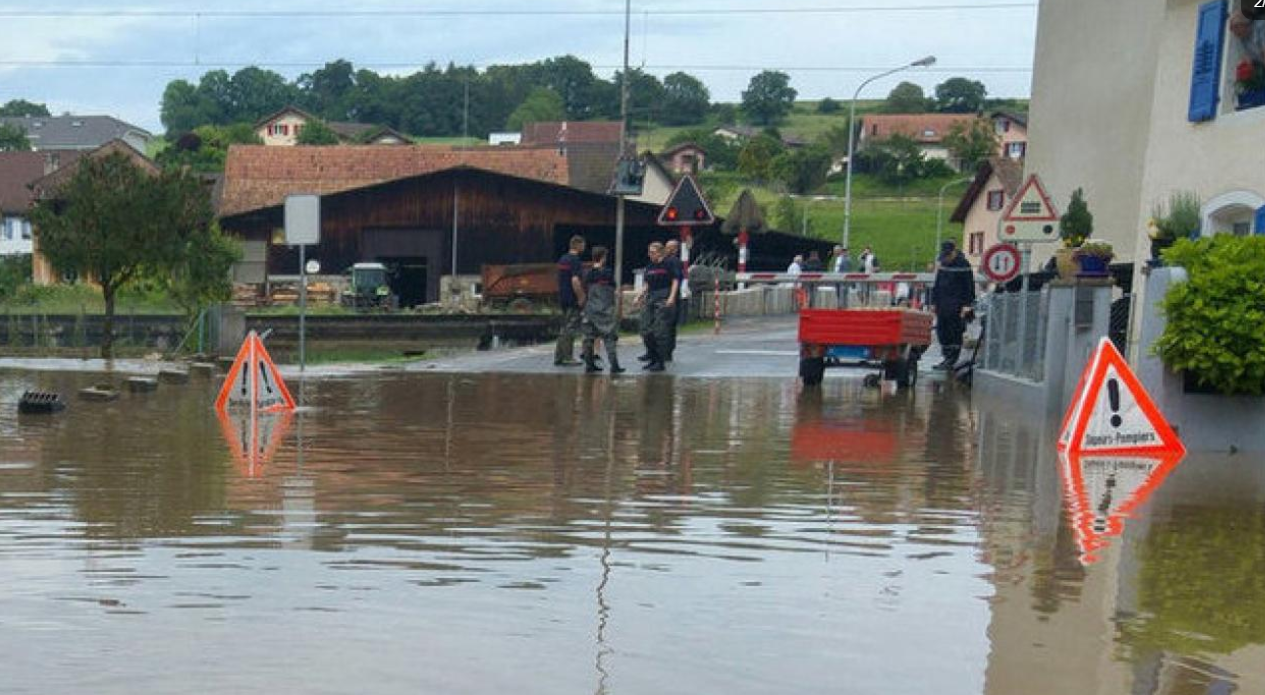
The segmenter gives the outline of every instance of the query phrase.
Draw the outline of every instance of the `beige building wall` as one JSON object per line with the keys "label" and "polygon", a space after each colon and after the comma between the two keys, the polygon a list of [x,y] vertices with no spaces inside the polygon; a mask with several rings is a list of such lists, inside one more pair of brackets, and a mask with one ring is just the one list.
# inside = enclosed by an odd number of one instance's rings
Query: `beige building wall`
{"label": "beige building wall", "polygon": [[[256,132],[262,140],[264,145],[273,146],[296,146],[298,131],[306,124],[307,119],[300,115],[293,113],[287,113],[261,126]],[[286,134],[276,133],[275,125],[286,126]]]}
{"label": "beige building wall", "polygon": [[[997,175],[993,174],[967,214],[963,224],[963,237],[959,245],[974,268],[979,268],[982,261],[983,252],[1000,241],[998,229],[1002,213],[1010,201],[1010,197],[1004,195],[1005,188]],[[988,210],[988,194],[995,191],[1003,192],[1002,208],[997,210]],[[971,243],[973,234],[983,234],[983,243],[973,249]]]}
{"label": "beige building wall", "polygon": [[[1029,142],[1026,173],[1039,173],[1060,212],[1064,211],[1073,190],[1082,186],[1095,221],[1095,236],[1113,243],[1120,259],[1135,259],[1142,192],[1142,166],[1150,141],[1150,109],[1155,97],[1156,66],[1166,4],[1161,0],[1041,0],[1040,5],[1029,124]],[[1033,267],[1040,267],[1054,251],[1054,244],[1039,245],[1033,255]]]}

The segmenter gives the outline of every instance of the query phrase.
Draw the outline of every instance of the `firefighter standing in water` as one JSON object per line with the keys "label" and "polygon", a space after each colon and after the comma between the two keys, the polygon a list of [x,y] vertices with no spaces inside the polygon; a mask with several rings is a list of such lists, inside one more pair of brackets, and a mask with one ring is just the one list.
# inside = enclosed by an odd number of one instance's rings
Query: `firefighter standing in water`
{"label": "firefighter standing in water", "polygon": [[685,306],[688,288],[684,264],[680,257],[680,242],[674,239],[666,242],[664,246],[664,263],[669,266],[678,283],[677,299],[674,304],[669,335],[666,346],[663,350],[664,362],[672,362],[677,340],[677,336]]}
{"label": "firefighter standing in water", "polygon": [[586,243],[583,237],[576,235],[571,238],[569,244],[569,252],[561,257],[557,262],[558,273],[559,303],[563,313],[563,322],[555,348],[554,365],[559,366],[577,366],[582,363],[575,360],[573,354],[575,339],[580,328],[582,306],[585,301],[582,279],[583,265],[581,257],[584,252]]}
{"label": "firefighter standing in water", "polygon": [[951,370],[956,365],[961,352],[967,317],[975,300],[975,282],[972,267],[953,242],[945,241],[942,245],[939,267],[930,297],[937,323],[937,336],[944,359],[933,368]]}
{"label": "firefighter standing in water", "polygon": [[613,271],[605,264],[608,253],[606,247],[598,246],[591,251],[594,265],[585,275],[586,299],[583,309],[582,329],[583,333],[582,351],[586,374],[602,371],[596,362],[595,343],[599,338],[604,343],[609,362],[611,374],[619,374],[625,371],[619,364],[617,352],[618,324],[616,313],[616,285]]}
{"label": "firefighter standing in water", "polygon": [[648,248],[649,263],[644,272],[644,285],[636,301],[641,308],[641,331],[647,353],[640,358],[646,363],[643,369],[652,372],[664,372],[665,351],[670,343],[671,322],[675,316],[675,307],[680,284],[671,267],[664,259],[663,244],[654,241]]}

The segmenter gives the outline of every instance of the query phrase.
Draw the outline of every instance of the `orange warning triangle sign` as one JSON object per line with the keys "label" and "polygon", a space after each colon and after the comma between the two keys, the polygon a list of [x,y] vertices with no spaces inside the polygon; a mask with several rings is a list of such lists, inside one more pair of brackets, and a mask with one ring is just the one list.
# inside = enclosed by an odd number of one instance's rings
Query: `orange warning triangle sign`
{"label": "orange warning triangle sign", "polygon": [[1060,219],[1058,213],[1037,174],[1031,174],[1003,212],[1002,218],[1004,222],[1056,222]]}
{"label": "orange warning triangle sign", "polygon": [[1110,339],[1103,338],[1082,377],[1072,402],[1063,420],[1058,446],[1061,451],[1084,454],[1185,453],[1185,447]]}
{"label": "orange warning triangle sign", "polygon": [[275,364],[255,331],[251,331],[243,343],[221,389],[215,404],[217,411],[223,412],[232,407],[248,408],[253,412],[272,412],[284,410],[293,411],[296,407],[296,403],[285,384]]}
{"label": "orange warning triangle sign", "polygon": [[1122,534],[1126,520],[1151,497],[1183,458],[1178,452],[1153,455],[1105,456],[1096,455],[1061,454],[1060,459],[1064,493],[1071,524],[1081,553],[1081,561],[1089,565],[1098,559],[1097,552],[1108,545],[1108,538]]}

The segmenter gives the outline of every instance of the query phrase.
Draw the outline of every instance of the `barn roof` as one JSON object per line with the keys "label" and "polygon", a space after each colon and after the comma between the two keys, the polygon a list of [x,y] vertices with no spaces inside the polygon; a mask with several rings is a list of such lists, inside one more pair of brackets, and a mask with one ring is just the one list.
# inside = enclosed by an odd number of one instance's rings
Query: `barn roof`
{"label": "barn roof", "polygon": [[521,148],[509,146],[478,148],[464,148],[430,145],[414,145],[385,148],[377,146],[272,147],[256,145],[235,145],[230,148],[226,163],[223,194],[218,207],[220,216],[229,216],[281,204],[287,195],[298,193],[329,194],[463,166],[561,185],[570,185],[567,157],[552,148]]}

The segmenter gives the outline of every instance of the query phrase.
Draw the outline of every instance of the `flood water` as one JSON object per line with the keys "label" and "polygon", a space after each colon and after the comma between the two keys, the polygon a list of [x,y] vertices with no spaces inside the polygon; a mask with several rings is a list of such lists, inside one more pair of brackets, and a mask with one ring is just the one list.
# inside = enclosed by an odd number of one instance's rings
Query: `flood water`
{"label": "flood water", "polygon": [[308,383],[309,413],[257,424],[217,420],[210,407],[215,385],[170,386],[105,405],[77,402],[55,417],[14,416],[20,392],[38,387],[67,393],[101,379],[92,375],[0,374],[0,693],[573,693],[1212,694],[1265,692],[1265,464],[1246,457],[1192,457],[1176,465],[1118,460],[1061,463],[1052,449],[1054,425],[1020,420],[1004,408],[972,403],[968,393],[927,381],[912,395],[886,397],[850,379],[828,379],[820,397],[801,396],[791,380],[588,379],[570,375],[379,375]]}

